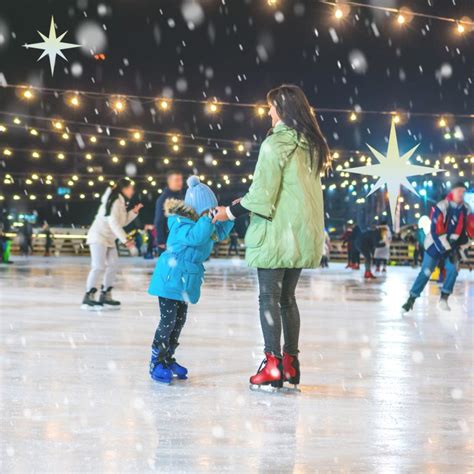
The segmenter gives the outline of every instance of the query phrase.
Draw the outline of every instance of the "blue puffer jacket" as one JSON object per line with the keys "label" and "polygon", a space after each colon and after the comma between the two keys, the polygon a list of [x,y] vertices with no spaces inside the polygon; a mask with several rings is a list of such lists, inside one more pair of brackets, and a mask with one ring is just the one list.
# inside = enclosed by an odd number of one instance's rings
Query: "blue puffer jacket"
{"label": "blue puffer jacket", "polygon": [[158,259],[148,290],[149,294],[192,303],[197,303],[200,297],[200,292],[205,270],[203,264],[209,257],[212,251],[215,240],[223,240],[228,236],[233,226],[233,222],[219,222],[214,225],[210,217],[206,216],[199,217],[195,212],[182,201],[169,198],[164,204],[165,214],[168,218],[169,235],[167,241],[167,249]]}

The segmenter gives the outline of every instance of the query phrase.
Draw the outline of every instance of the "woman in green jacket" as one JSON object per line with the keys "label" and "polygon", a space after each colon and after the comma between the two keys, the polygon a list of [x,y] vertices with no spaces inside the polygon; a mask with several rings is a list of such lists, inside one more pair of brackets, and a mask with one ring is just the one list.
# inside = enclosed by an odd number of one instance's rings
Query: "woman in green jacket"
{"label": "woman in green jacket", "polygon": [[[320,174],[330,166],[330,155],[328,146],[306,97],[299,87],[292,85],[283,85],[270,91],[267,96],[273,128],[261,147],[251,187],[245,196],[228,207],[219,207],[214,220],[224,221],[251,212],[250,224],[245,237],[246,249],[246,260],[249,266],[258,268],[260,318],[265,344],[265,359],[256,375],[250,378],[251,385],[269,385],[280,388],[285,380],[296,385],[300,379],[298,356],[298,343],[300,328],[300,318],[294,292],[303,268],[317,268],[320,264],[324,243],[324,219],[323,198]],[[284,336],[283,355],[281,351],[281,337],[282,327]]]}

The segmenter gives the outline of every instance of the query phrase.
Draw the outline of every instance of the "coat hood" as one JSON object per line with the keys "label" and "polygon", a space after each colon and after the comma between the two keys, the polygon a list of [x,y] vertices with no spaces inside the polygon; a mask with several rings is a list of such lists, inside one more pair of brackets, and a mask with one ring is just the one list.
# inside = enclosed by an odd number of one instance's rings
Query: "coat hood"
{"label": "coat hood", "polygon": [[199,218],[196,212],[182,200],[170,198],[166,200],[163,207],[164,209],[165,216],[168,217],[171,215],[178,215],[178,216],[190,219],[196,222]]}
{"label": "coat hood", "polygon": [[283,123],[280,123],[273,128],[271,135],[275,135],[275,138],[279,141],[285,142],[300,147],[304,149],[309,149],[309,143],[304,135],[300,134],[294,129],[290,127]]}

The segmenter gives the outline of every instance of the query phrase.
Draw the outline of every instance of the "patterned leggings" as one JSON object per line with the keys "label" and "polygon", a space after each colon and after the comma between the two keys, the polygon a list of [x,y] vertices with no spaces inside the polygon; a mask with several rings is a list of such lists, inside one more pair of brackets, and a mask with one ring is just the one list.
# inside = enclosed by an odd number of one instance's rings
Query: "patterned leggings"
{"label": "patterned leggings", "polygon": [[167,352],[172,356],[179,344],[178,340],[182,329],[186,321],[188,305],[184,302],[162,297],[159,297],[160,313],[160,321],[155,333],[152,348],[158,351]]}

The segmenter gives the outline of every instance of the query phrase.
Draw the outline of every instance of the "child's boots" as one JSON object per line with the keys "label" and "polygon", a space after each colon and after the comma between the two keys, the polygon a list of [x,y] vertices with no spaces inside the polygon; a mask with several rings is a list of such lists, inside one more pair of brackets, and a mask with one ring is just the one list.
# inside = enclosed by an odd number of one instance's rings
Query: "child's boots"
{"label": "child's boots", "polygon": [[168,367],[171,371],[173,375],[176,375],[178,379],[183,379],[181,380],[187,379],[188,370],[184,367],[177,363],[175,358],[173,356],[177,346],[177,344],[173,346],[172,346],[167,356],[167,360],[166,360]]}
{"label": "child's boots", "polygon": [[152,353],[150,364],[150,368],[149,372],[153,380],[163,383],[171,383],[172,378],[173,374],[168,365],[166,361],[166,354],[153,348]]}

